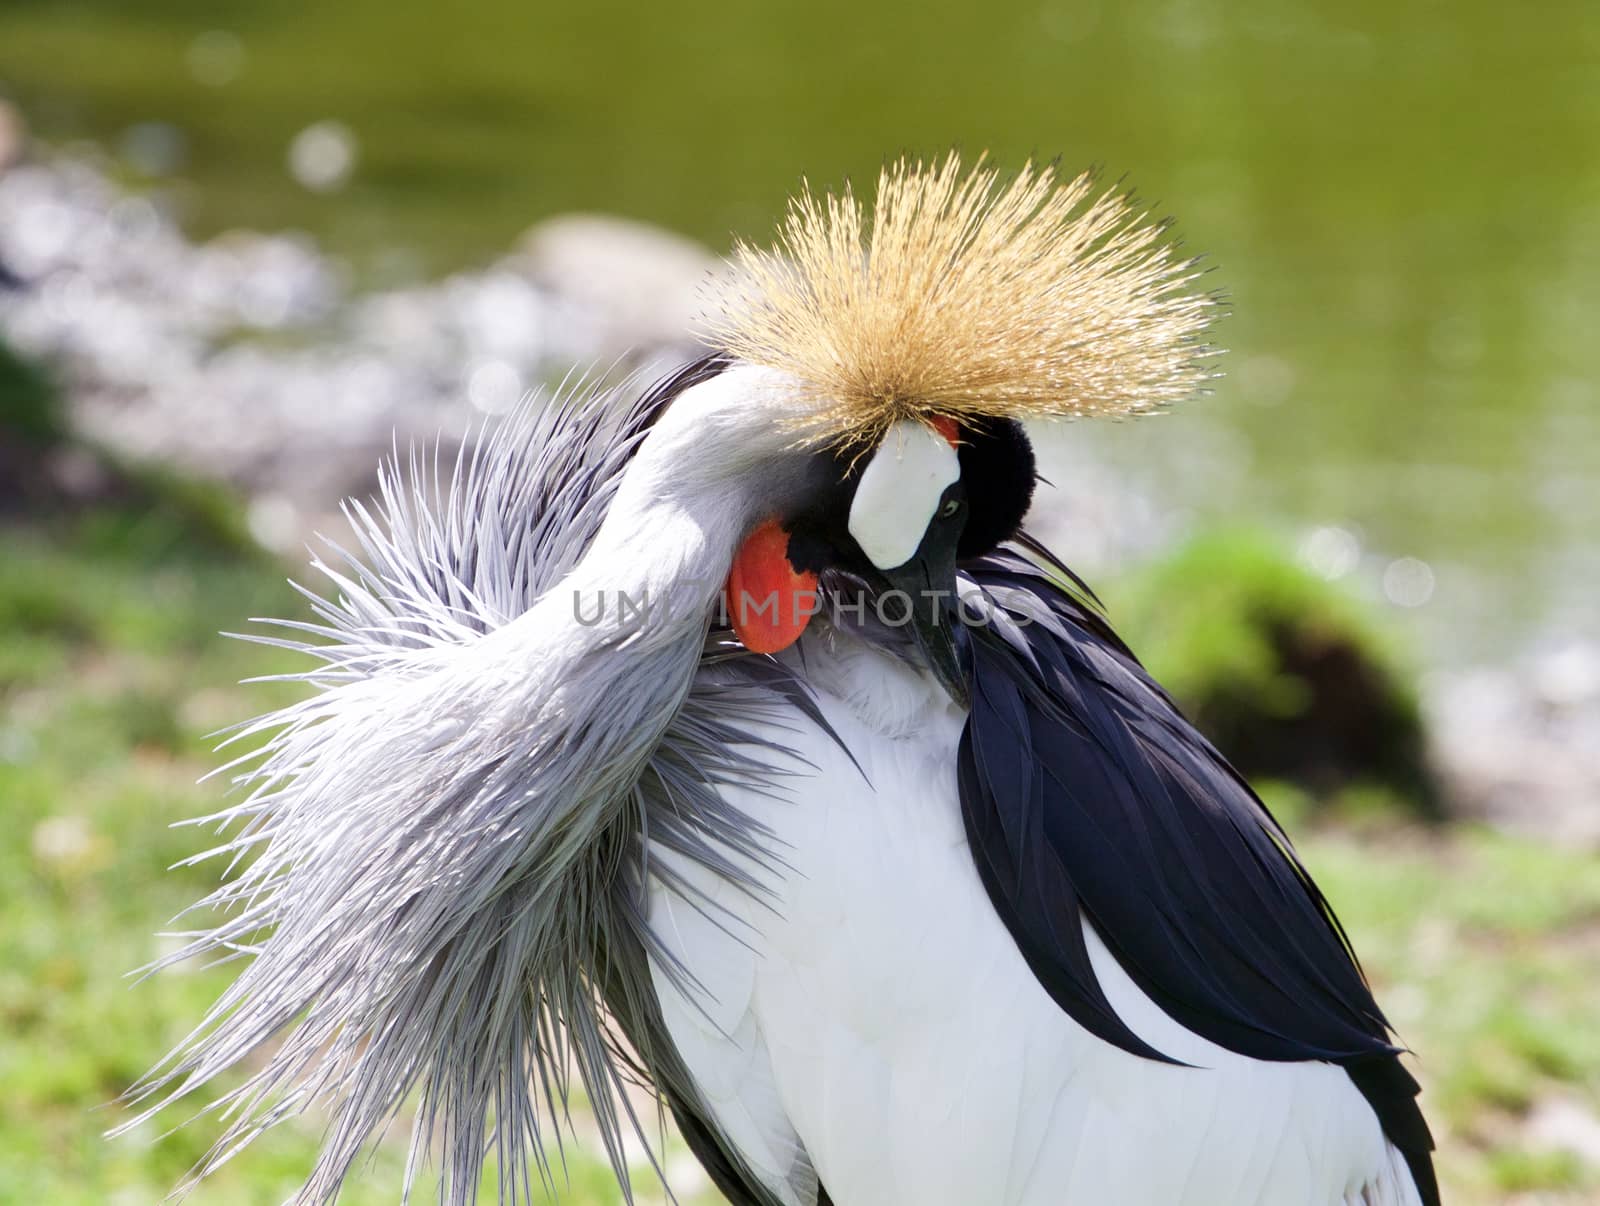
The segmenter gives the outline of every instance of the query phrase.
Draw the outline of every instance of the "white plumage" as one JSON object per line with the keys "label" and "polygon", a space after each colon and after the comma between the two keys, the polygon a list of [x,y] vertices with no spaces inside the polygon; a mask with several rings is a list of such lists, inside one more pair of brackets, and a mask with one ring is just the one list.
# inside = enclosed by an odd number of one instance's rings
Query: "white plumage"
{"label": "white plumage", "polygon": [[771,899],[744,892],[685,859],[672,864],[705,897],[687,899],[656,880],[651,891],[651,924],[663,943],[698,978],[701,990],[685,995],[658,967],[655,981],[671,1036],[729,1140],[784,1202],[806,1206],[816,1200],[814,1168],[836,1203],[882,1206],[1061,1206],[1065,1203],[1161,1203],[1165,1206],[1401,1206],[1419,1201],[1410,1176],[1344,1069],[1327,1063],[1267,1063],[1230,1052],[1178,1026],[1137,988],[1091,930],[1087,934],[1096,974],[1117,1012],[1142,1039],[1193,1067],[1167,1065],[1130,1054],[1086,1033],[1053,1001],[1032,973],[985,895],[962,828],[953,767],[963,718],[932,678],[831,628],[806,637],[800,652],[826,718],[847,740],[859,769],[833,739],[798,714],[762,735],[793,750],[790,785],[770,792],[733,789],[732,801],[772,829],[788,870],[763,874]]}

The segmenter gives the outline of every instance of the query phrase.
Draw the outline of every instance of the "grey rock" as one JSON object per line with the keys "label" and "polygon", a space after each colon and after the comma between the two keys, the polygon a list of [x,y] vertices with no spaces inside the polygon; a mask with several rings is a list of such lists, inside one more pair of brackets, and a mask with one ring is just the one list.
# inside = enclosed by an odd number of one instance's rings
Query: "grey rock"
{"label": "grey rock", "polygon": [[512,407],[526,392],[562,379],[576,363],[650,373],[697,353],[686,332],[694,294],[717,260],[697,244],[637,223],[583,215],[542,223],[500,263],[435,282],[351,297],[342,269],[303,236],[231,232],[203,244],[190,243],[156,201],[117,189],[98,166],[79,157],[26,164],[0,176],[0,257],[24,287],[0,294],[0,329],[18,349],[53,361],[68,386],[71,420],[81,433],[134,460],[158,460],[244,489],[257,536],[276,548],[295,549],[314,527],[337,526],[338,502],[368,489],[380,457],[413,441],[439,441],[447,450],[475,424]]}
{"label": "grey rock", "polygon": [[594,214],[571,214],[542,221],[527,232],[512,260],[540,287],[565,301],[564,323],[551,332],[557,354],[578,351],[607,360],[642,348],[686,346],[696,318],[705,304],[706,287],[723,265],[709,249],[683,236],[628,219]]}
{"label": "grey rock", "polygon": [[1510,666],[1434,672],[1426,678],[1423,699],[1438,764],[1457,810],[1500,827],[1580,845],[1600,848],[1600,646],[1572,641],[1524,658]]}
{"label": "grey rock", "polygon": [[1537,1102],[1522,1126],[1526,1140],[1532,1150],[1564,1152],[1571,1154],[1592,1169],[1600,1169],[1600,1118],[1589,1104],[1567,1097],[1556,1097]]}

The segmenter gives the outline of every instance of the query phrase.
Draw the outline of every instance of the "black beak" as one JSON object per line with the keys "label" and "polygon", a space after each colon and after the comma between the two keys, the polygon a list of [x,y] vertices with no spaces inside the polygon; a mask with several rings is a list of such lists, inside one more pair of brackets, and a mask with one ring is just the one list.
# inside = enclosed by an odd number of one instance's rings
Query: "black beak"
{"label": "black beak", "polygon": [[911,631],[933,674],[957,705],[970,707],[970,689],[964,660],[966,633],[959,621],[957,605],[957,576],[954,543],[927,541],[906,564],[881,573],[885,586],[879,595],[878,614],[894,624],[908,608],[905,624]]}

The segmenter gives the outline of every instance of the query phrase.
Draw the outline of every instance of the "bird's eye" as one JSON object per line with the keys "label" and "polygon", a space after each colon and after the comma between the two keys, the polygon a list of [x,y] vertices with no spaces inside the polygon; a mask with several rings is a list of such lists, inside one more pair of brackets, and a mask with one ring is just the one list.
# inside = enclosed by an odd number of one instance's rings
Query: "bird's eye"
{"label": "bird's eye", "polygon": [[960,500],[955,498],[951,498],[942,505],[938,513],[938,517],[942,519],[947,519],[953,517],[960,511],[962,504]]}

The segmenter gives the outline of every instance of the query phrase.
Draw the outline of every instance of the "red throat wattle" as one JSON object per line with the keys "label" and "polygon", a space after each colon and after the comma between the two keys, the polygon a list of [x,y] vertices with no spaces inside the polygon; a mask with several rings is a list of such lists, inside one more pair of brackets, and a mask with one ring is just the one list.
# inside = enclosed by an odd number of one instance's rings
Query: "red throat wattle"
{"label": "red throat wattle", "polygon": [[794,570],[787,556],[789,533],[773,519],[761,524],[746,538],[733,559],[726,586],[726,609],[736,635],[747,648],[756,653],[777,653],[797,641],[817,608],[817,574]]}

